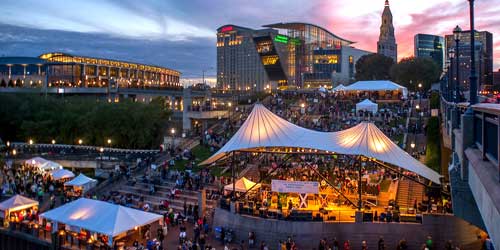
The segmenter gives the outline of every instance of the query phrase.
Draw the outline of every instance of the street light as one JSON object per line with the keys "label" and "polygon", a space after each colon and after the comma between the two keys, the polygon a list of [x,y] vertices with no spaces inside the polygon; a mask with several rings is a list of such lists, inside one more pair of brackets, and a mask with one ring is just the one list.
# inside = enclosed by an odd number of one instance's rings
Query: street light
{"label": "street light", "polygon": [[175,132],[175,128],[172,128],[171,131],[172,136],[174,136]]}
{"label": "street light", "polygon": [[111,145],[112,141],[112,140],[108,138],[107,140],[107,144],[110,145]]}
{"label": "street light", "polygon": [[57,142],[53,139],[52,138],[51,142],[53,145]]}
{"label": "street light", "polygon": [[80,140],[79,138],[78,143],[80,146],[83,142],[83,140],[81,139]]}
{"label": "street light", "polygon": [[415,144],[413,141],[410,145],[411,148],[414,149],[416,145]]}
{"label": "street light", "polygon": [[31,139],[29,139],[29,145],[32,145],[33,144],[33,140]]}
{"label": "street light", "polygon": [[7,141],[6,144],[7,147],[10,147],[10,141]]}
{"label": "street light", "polygon": [[471,106],[477,103],[477,88],[478,90],[477,83],[476,69],[475,48],[475,38],[474,15],[474,0],[469,0],[470,18],[470,56],[471,60],[470,75],[470,98],[469,104],[470,102],[469,110],[468,108],[469,113],[473,111],[470,107]]}
{"label": "street light", "polygon": [[416,107],[417,112],[420,108],[420,105],[418,103],[416,106]]}
{"label": "street light", "polygon": [[301,108],[305,108],[305,104],[303,103],[300,104]]}

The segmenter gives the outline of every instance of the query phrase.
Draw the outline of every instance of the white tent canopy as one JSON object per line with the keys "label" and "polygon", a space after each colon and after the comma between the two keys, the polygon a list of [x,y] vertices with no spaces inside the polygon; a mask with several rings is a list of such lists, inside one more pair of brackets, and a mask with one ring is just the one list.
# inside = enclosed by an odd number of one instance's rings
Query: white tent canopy
{"label": "white tent canopy", "polygon": [[[40,205],[39,204],[39,202],[20,195],[16,195],[0,203],[0,210],[8,212],[17,211]],[[0,216],[4,214],[0,213]]]}
{"label": "white tent canopy", "polygon": [[359,81],[352,84],[346,87],[345,88],[346,91],[393,91],[397,90],[401,91],[404,98],[406,98],[408,94],[408,92],[407,88],[388,80],[374,80],[372,81]]}
{"label": "white tent canopy", "polygon": [[35,157],[27,160],[25,160],[25,164],[35,165],[36,166],[40,166],[46,163],[47,162],[49,162],[49,160],[47,160],[41,157]]}
{"label": "white tent canopy", "polygon": [[52,177],[54,180],[58,180],[68,178],[73,178],[75,176],[73,172],[65,169],[58,169],[54,171],[53,171],[50,173]]}
{"label": "white tent canopy", "polygon": [[334,88],[333,89],[334,93],[336,91],[343,91],[347,88],[342,84],[339,85]]}
{"label": "white tent canopy", "polygon": [[51,161],[47,161],[47,162],[39,166],[39,169],[42,170],[48,171],[59,170],[63,168],[61,164]]}
{"label": "white tent canopy", "polygon": [[256,104],[247,119],[231,139],[217,152],[201,164],[210,164],[226,156],[235,151],[246,151],[259,149],[276,147],[287,148],[300,148],[320,150],[341,154],[352,155],[361,155],[378,159],[383,162],[391,164],[416,173],[436,183],[440,183],[440,175],[426,166],[422,163],[411,156],[398,146],[372,123],[363,122],[349,129],[337,132],[319,132],[303,128],[289,122],[277,116],[260,104]]}
{"label": "white tent canopy", "polygon": [[[247,191],[255,185],[256,183],[251,181],[244,177],[242,177],[242,178],[236,181],[235,184],[235,191],[238,192],[245,192]],[[233,190],[233,185],[232,183],[227,185],[224,188],[224,190],[231,191]],[[259,188],[261,184],[257,184],[253,190],[255,190]]]}
{"label": "white tent canopy", "polygon": [[102,201],[82,198],[41,214],[40,217],[51,221],[85,229],[89,231],[107,235],[111,238],[129,230],[158,221],[162,220],[163,216],[134,209]]}
{"label": "white tent canopy", "polygon": [[378,111],[378,104],[373,102],[368,99],[363,100],[363,101],[356,104],[356,110],[357,112],[361,110],[370,112],[375,113]]}
{"label": "white tent canopy", "polygon": [[97,180],[91,178],[81,173],[77,176],[77,177],[65,183],[64,182],[64,186],[74,186],[81,187],[84,191],[84,192],[96,186],[97,182]]}
{"label": "white tent canopy", "polygon": [[319,93],[320,92],[326,93],[328,91],[325,87],[321,86],[318,88]]}
{"label": "white tent canopy", "polygon": [[45,159],[41,157],[35,157],[25,161],[25,164],[27,164],[36,166],[39,170],[43,170],[50,171],[58,169],[62,169],[62,166],[59,164],[55,162]]}

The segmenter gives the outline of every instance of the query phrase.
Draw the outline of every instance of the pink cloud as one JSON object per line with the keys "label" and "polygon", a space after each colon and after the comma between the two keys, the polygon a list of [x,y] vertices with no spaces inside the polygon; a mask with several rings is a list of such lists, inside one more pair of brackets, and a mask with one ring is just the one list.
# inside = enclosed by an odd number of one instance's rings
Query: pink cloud
{"label": "pink cloud", "polygon": [[[463,30],[469,30],[469,9],[467,1],[454,2],[446,1],[447,2],[436,3],[428,8],[413,14],[412,10],[404,10],[391,8],[394,18],[395,33],[398,45],[398,55],[399,59],[414,55],[414,35],[420,33],[433,34],[443,36],[452,32],[453,28],[457,25],[461,26]],[[371,51],[376,51],[376,44],[379,36],[380,18],[383,8],[382,3],[379,10],[356,17],[350,17],[343,13],[338,2],[334,3],[330,2],[318,9],[322,10],[316,17],[319,23],[326,23],[325,27],[341,37],[358,42],[354,45],[359,48]],[[495,70],[500,67],[500,18],[500,8],[498,8],[498,3],[493,0],[478,1],[475,8],[476,22],[476,30],[485,30],[493,33],[494,45],[494,58]],[[397,11],[405,12],[403,17],[409,16],[409,23],[397,18],[398,15],[400,18],[402,13],[397,13]],[[352,1],[344,4],[356,4]]]}

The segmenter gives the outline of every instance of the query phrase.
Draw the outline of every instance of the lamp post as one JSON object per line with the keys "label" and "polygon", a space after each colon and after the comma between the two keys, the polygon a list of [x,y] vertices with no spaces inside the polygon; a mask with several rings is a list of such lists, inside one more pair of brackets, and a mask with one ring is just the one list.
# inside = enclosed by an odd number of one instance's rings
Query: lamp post
{"label": "lamp post", "polygon": [[459,68],[460,62],[459,53],[459,49],[460,35],[462,31],[462,29],[457,25],[453,31],[453,34],[455,42],[455,63],[456,71],[455,69],[456,74],[455,85],[455,94],[454,103],[458,103],[460,99],[459,88],[460,83],[459,76],[459,72],[460,72]]}
{"label": "lamp post", "polygon": [[471,57],[470,78],[470,96],[469,101],[471,106],[477,103],[477,78],[476,73],[475,52],[475,38],[474,17],[474,0],[469,0],[470,16],[470,45],[471,53],[470,51]]}
{"label": "lamp post", "polygon": [[176,133],[175,128],[171,128],[171,132],[170,130],[172,137],[172,144],[174,147],[175,149],[175,131]]}
{"label": "lamp post", "polygon": [[14,163],[12,164],[15,164],[17,152],[15,148],[14,150],[13,148],[12,153],[14,159]]}
{"label": "lamp post", "polygon": [[447,101],[454,102],[455,100],[455,98],[453,89],[455,89],[454,85],[457,83],[454,80],[455,70],[453,66],[456,58],[455,54],[455,50],[451,48],[449,48],[448,53],[449,60],[450,60],[448,68],[449,70],[449,90],[448,88],[449,100]]}

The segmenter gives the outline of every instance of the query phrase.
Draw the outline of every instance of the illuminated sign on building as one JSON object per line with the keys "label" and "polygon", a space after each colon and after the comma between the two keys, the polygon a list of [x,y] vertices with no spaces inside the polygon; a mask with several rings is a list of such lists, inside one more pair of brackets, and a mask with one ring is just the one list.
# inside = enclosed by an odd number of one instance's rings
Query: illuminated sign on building
{"label": "illuminated sign on building", "polygon": [[226,27],[221,28],[221,32],[225,32],[232,31],[233,30],[233,26],[224,26]]}
{"label": "illuminated sign on building", "polygon": [[288,39],[290,39],[286,36],[282,35],[276,35],[274,39],[275,42],[286,43],[288,43]]}
{"label": "illuminated sign on building", "polygon": [[276,64],[279,58],[277,55],[271,55],[269,56],[264,56],[262,57],[262,61],[263,65],[272,65]]}

